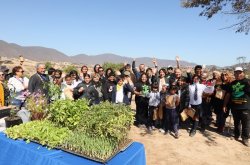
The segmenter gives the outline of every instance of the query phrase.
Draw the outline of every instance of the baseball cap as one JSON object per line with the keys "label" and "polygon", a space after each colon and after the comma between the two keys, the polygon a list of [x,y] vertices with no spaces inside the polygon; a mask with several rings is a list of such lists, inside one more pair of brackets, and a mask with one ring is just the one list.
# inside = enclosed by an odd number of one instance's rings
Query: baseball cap
{"label": "baseball cap", "polygon": [[234,71],[243,71],[243,68],[241,67],[236,67]]}
{"label": "baseball cap", "polygon": [[130,76],[130,72],[129,71],[125,71],[123,72],[124,76]]}
{"label": "baseball cap", "polygon": [[1,65],[3,66],[0,66],[0,71],[4,72],[8,72],[9,70],[5,65]]}
{"label": "baseball cap", "polygon": [[173,67],[170,65],[168,65],[167,70],[173,70]]}

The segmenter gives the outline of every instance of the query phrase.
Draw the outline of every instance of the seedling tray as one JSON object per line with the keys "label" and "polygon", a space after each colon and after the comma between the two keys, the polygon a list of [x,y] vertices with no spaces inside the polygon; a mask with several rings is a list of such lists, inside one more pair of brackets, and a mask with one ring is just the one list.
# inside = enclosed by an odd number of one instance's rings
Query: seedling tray
{"label": "seedling tray", "polygon": [[125,151],[133,142],[131,139],[128,139],[119,149],[115,151],[113,155],[112,154],[109,158],[105,159],[96,158],[88,156],[87,155],[75,152],[68,149],[62,148],[64,147],[60,148],[60,149],[64,151],[78,156],[94,161],[99,162],[104,164],[106,163],[113,158],[118,154],[121,152]]}

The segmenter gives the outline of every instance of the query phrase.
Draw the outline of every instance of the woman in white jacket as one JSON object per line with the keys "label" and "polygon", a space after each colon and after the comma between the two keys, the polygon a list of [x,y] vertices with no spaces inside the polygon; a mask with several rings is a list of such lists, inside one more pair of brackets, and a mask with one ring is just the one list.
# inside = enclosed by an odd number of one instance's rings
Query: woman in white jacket
{"label": "woman in white jacket", "polygon": [[20,66],[17,66],[12,69],[13,77],[10,78],[8,82],[8,87],[11,93],[11,104],[14,105],[15,105],[20,109],[23,105],[26,98],[28,85],[29,81],[29,79],[23,76],[23,72],[24,72],[23,68]]}

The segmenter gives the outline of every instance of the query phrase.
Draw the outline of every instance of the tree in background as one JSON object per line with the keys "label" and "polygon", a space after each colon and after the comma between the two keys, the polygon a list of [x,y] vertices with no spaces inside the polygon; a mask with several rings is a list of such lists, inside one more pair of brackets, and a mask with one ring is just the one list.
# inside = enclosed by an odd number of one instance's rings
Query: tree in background
{"label": "tree in background", "polygon": [[65,66],[63,69],[63,72],[67,74],[71,71],[74,70],[78,71],[77,67],[74,65],[67,65],[69,66]]}
{"label": "tree in background", "polygon": [[243,32],[247,35],[250,29],[250,0],[182,0],[182,6],[186,8],[200,7],[204,9],[200,14],[200,16],[204,16],[208,18],[208,19],[217,14],[218,13],[220,13],[237,16],[238,20],[238,22],[228,27],[223,28],[223,29],[230,28],[236,28],[236,32]]}
{"label": "tree in background", "polygon": [[53,64],[50,62],[46,62],[45,65],[46,70],[48,70],[48,69],[53,67]]}
{"label": "tree in background", "polygon": [[115,71],[119,70],[118,71],[125,65],[122,63],[117,63],[105,62],[105,64],[104,62],[102,66],[104,69],[105,71],[107,68],[111,68]]}

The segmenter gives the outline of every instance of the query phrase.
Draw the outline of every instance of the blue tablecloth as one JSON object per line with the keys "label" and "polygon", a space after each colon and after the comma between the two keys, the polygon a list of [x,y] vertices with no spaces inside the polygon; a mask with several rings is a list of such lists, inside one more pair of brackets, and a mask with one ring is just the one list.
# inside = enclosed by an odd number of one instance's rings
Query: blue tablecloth
{"label": "blue tablecloth", "polygon": [[[24,141],[20,140],[13,140],[8,138],[2,133],[0,133],[0,165],[98,165],[102,163],[97,162],[81,157],[59,150],[48,150],[47,148],[40,145],[32,142],[28,144]],[[110,165],[120,165],[124,164],[129,165],[146,165],[144,146],[140,143],[134,141],[125,151],[121,152],[105,164]]]}

